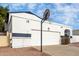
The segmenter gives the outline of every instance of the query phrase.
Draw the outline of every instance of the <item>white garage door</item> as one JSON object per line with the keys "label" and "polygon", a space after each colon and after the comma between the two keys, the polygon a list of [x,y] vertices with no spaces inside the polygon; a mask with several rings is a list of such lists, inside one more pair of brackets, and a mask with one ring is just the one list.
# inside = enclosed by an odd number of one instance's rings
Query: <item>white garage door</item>
{"label": "white garage door", "polygon": [[23,41],[24,40],[20,39],[14,38],[16,39],[12,39],[12,48],[18,48],[23,47]]}
{"label": "white garage door", "polygon": [[60,33],[56,32],[44,32],[43,35],[43,44],[46,45],[53,45],[60,44]]}
{"label": "white garage door", "polygon": [[13,38],[12,41],[12,48],[20,48],[25,47],[29,47],[31,44],[30,40],[32,40],[30,38],[26,39],[27,38]]}
{"label": "white garage door", "polygon": [[[53,45],[60,44],[60,33],[59,32],[55,32],[51,31],[50,32],[46,31],[43,31],[43,45]],[[41,39],[40,35],[40,31],[34,31],[33,29],[32,34],[32,45],[40,45],[40,37]]]}

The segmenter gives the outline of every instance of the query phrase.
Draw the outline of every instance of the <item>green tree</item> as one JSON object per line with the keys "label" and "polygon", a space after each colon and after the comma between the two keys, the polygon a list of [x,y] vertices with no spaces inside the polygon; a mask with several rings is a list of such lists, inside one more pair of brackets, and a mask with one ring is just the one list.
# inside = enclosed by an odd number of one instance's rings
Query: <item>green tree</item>
{"label": "green tree", "polygon": [[7,15],[8,9],[9,8],[0,6],[0,32],[4,31],[4,26]]}
{"label": "green tree", "polygon": [[3,19],[0,14],[0,31],[3,31],[3,29],[2,29],[4,25],[3,23],[4,23]]}

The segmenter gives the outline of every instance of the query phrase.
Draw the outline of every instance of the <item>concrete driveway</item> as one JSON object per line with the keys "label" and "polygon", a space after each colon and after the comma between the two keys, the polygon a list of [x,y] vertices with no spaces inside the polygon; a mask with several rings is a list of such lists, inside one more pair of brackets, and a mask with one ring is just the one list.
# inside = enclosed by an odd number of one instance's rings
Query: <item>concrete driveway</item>
{"label": "concrete driveway", "polygon": [[[11,47],[0,48],[0,56],[79,56],[79,46],[76,47],[74,44],[69,44],[71,45],[55,45],[43,46],[43,53],[40,52],[40,47],[39,46],[33,47],[17,48],[9,48]],[[78,46],[79,44],[79,43],[77,44]]]}
{"label": "concrete driveway", "polygon": [[0,48],[0,56],[48,56],[48,54],[44,53],[42,53],[36,49],[31,47],[19,48],[12,48],[6,47],[4,48]]}
{"label": "concrete driveway", "polygon": [[[51,45],[47,46],[43,46],[43,52],[44,52],[50,55],[55,56],[79,56],[79,47],[72,46],[68,45]],[[35,48],[39,50],[40,50],[40,47],[33,47]]]}

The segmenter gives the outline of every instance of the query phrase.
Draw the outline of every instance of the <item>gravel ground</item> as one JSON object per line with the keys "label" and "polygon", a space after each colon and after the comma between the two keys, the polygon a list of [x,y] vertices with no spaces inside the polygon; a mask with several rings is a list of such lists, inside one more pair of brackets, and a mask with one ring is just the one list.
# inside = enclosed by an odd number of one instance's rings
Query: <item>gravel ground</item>
{"label": "gravel ground", "polygon": [[36,49],[31,47],[23,48],[11,48],[7,47],[5,48],[0,48],[0,56],[48,56],[48,54],[44,53],[42,53]]}

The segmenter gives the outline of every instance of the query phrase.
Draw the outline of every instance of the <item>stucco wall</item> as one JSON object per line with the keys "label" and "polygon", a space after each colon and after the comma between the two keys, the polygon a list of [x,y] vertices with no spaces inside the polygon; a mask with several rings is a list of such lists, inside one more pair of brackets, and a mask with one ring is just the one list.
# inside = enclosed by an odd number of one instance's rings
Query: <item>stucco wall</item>
{"label": "stucco wall", "polygon": [[8,41],[7,36],[0,36],[0,47],[5,47],[9,46],[9,39]]}
{"label": "stucco wall", "polygon": [[79,42],[79,35],[73,35],[71,41],[71,43]]}

